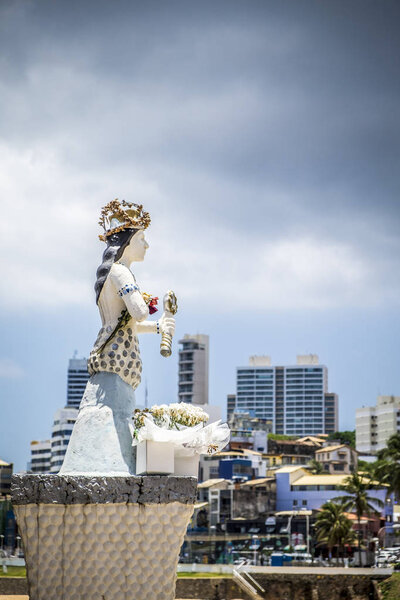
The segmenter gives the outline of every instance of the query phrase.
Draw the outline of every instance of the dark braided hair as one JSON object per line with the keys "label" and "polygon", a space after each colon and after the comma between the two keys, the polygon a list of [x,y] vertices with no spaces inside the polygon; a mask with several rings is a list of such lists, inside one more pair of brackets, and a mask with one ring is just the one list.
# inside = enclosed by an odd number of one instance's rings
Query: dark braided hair
{"label": "dark braided hair", "polygon": [[96,282],[94,287],[96,294],[96,303],[98,303],[99,297],[112,265],[120,259],[125,249],[129,244],[132,238],[140,229],[125,229],[107,237],[106,242],[107,246],[103,254],[101,265],[98,268],[96,274]]}

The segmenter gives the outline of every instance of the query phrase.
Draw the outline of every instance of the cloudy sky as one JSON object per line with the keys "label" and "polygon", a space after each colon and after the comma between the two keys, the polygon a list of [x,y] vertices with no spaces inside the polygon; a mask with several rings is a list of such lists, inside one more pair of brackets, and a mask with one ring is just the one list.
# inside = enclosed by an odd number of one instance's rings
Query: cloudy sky
{"label": "cloudy sky", "polygon": [[[170,287],[178,294],[177,337],[192,331],[211,335],[210,399],[224,407],[226,394],[235,391],[235,368],[253,354],[270,354],[274,364],[293,364],[297,353],[314,352],[329,368],[329,388],[340,395],[340,427],[353,429],[355,407],[374,403],[378,393],[399,395],[400,215],[399,192],[400,93],[399,8],[397,0],[277,0],[181,2],[2,0],[0,7],[0,327],[0,457],[23,469],[29,456],[29,441],[49,437],[54,411],[65,403],[67,362],[75,350],[87,357],[100,325],[92,287],[102,251],[97,222],[101,206],[116,197],[143,203],[153,218],[147,235],[150,246],[146,260],[134,271],[142,288],[159,297]],[[177,355],[168,360],[159,357],[157,338],[143,339],[142,351],[151,403],[175,401],[177,392]],[[137,402],[143,401],[143,386],[137,392]]]}

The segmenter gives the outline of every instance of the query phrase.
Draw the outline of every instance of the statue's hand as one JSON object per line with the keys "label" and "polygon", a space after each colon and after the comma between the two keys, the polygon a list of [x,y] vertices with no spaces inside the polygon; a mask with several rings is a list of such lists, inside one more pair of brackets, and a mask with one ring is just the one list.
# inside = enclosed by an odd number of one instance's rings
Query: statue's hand
{"label": "statue's hand", "polygon": [[159,321],[160,329],[161,333],[167,333],[173,336],[175,331],[175,320],[174,318],[163,313]]}

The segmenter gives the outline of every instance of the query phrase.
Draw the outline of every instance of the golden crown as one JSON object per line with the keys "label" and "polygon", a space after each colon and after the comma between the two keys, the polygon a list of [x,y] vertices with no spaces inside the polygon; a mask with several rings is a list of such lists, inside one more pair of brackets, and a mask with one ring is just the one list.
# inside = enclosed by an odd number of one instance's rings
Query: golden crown
{"label": "golden crown", "polygon": [[125,229],[146,229],[149,225],[151,221],[149,213],[143,211],[143,206],[123,200],[120,202],[117,198],[103,207],[99,223],[104,228],[104,235],[99,235],[100,241],[105,241],[111,235]]}

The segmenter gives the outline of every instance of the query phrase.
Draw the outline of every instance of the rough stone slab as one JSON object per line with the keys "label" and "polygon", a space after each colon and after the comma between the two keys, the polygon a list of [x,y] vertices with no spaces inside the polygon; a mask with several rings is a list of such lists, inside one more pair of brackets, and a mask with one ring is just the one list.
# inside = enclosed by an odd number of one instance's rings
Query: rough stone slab
{"label": "rough stone slab", "polygon": [[132,476],[128,477],[108,476],[88,476],[28,474],[21,475],[17,474],[12,476],[11,493],[12,501],[14,505],[33,504],[95,504],[116,503],[163,504],[175,502],[186,504],[194,504],[196,496],[197,484],[197,479],[190,477],[166,476]]}

